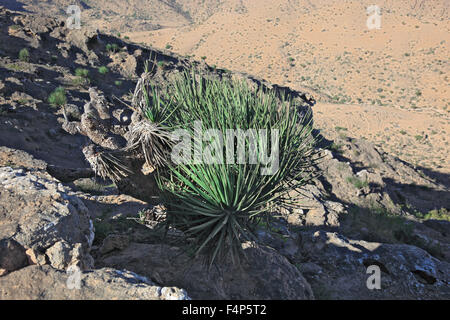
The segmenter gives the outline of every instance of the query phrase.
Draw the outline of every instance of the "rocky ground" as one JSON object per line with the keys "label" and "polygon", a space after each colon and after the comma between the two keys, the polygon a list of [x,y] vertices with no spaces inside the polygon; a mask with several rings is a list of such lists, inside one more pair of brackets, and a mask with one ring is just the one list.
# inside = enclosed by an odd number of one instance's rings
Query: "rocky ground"
{"label": "rocky ground", "polygon": [[[70,30],[54,19],[0,9],[0,157],[0,299],[26,298],[31,299],[203,299],[450,299],[450,238],[450,177],[446,174],[417,168],[383,151],[366,140],[339,134],[331,140],[323,139],[319,147],[323,158],[319,166],[323,173],[300,194],[291,195],[301,199],[302,207],[291,211],[281,210],[273,213],[273,224],[269,230],[262,225],[258,233],[260,243],[243,243],[246,259],[240,267],[224,264],[207,270],[202,260],[194,259],[180,248],[175,236],[162,242],[157,226],[163,216],[163,206],[119,193],[115,185],[93,176],[82,152],[86,137],[76,132],[70,135],[62,109],[49,105],[48,96],[56,87],[63,86],[67,94],[66,114],[74,123],[82,119],[85,106],[92,98],[92,88],[105,97],[117,125],[131,117],[127,105],[146,60],[155,60],[154,80],[160,83],[190,64],[188,59],[168,54],[90,29]],[[367,267],[376,264],[381,270],[381,290],[369,290],[366,285]],[[230,74],[202,63],[198,67],[206,74]],[[83,271],[79,276],[80,290],[71,289],[70,282],[77,268]],[[272,85],[244,74],[234,74],[256,85]],[[26,47],[30,53],[27,59],[19,59],[19,51]],[[76,68],[88,69],[88,77],[76,75]],[[297,92],[298,98],[313,103],[310,97]],[[68,173],[79,174],[78,179],[67,179]],[[114,50],[107,50],[107,44],[116,46]],[[103,65],[109,72],[98,72]],[[290,90],[276,86],[276,90]]]}

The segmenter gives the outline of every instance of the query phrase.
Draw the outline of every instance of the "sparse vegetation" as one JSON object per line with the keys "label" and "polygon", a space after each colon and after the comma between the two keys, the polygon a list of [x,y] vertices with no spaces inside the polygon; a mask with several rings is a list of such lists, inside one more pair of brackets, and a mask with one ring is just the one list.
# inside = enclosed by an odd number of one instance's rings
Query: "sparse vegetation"
{"label": "sparse vegetation", "polygon": [[65,89],[62,87],[58,87],[51,93],[48,99],[49,104],[54,107],[59,107],[63,106],[67,103],[67,99]]}
{"label": "sparse vegetation", "polygon": [[347,131],[348,129],[344,127],[337,126],[336,125],[335,130],[339,132],[340,131]]}
{"label": "sparse vegetation", "polygon": [[29,52],[27,48],[24,48],[20,50],[19,55],[19,59],[24,62],[28,62],[30,58],[30,56]]}
{"label": "sparse vegetation", "polygon": [[109,235],[113,233],[122,233],[129,232],[130,229],[135,227],[140,224],[134,219],[129,219],[125,217],[120,217],[113,219],[108,216],[111,212],[110,207],[102,213],[101,217],[97,218],[93,220],[93,224],[95,229],[95,237],[93,243],[96,245],[101,245],[104,239]]}
{"label": "sparse vegetation", "polygon": [[87,193],[94,195],[100,195],[104,194],[107,189],[114,186],[114,184],[105,185],[98,182],[93,179],[87,178],[85,179],[80,179],[75,181],[74,184],[78,190]]}
{"label": "sparse vegetation", "polygon": [[26,105],[29,101],[29,100],[25,98],[22,98],[17,101],[17,102],[22,105]]}
{"label": "sparse vegetation", "polygon": [[15,32],[21,29],[22,28],[18,25],[10,25],[9,28],[10,32]]}
{"label": "sparse vegetation", "polygon": [[7,114],[8,112],[8,110],[5,106],[1,105],[0,106],[0,116],[3,116]]}
{"label": "sparse vegetation", "polygon": [[[408,220],[403,217],[396,214],[385,208],[375,204],[371,204],[367,207],[351,207],[347,219],[348,223],[345,228],[347,232],[352,232],[355,230],[361,230],[362,228],[366,230],[363,239],[367,241],[371,241],[389,243],[404,243],[420,247],[436,257],[442,257],[442,250],[439,245],[426,241],[414,234],[414,222]],[[429,217],[436,214],[441,211],[433,210]]]}
{"label": "sparse vegetation", "polygon": [[359,230],[364,227],[368,232],[364,238],[367,241],[378,241],[394,243],[402,242],[407,238],[409,239],[412,235],[414,226],[405,219],[378,205],[372,204],[368,208],[355,207],[351,207],[349,211],[348,221],[350,224],[346,227],[350,227],[353,230]]}
{"label": "sparse vegetation", "polygon": [[98,68],[98,72],[103,75],[109,72],[109,70],[106,66],[102,66]]}
{"label": "sparse vegetation", "polygon": [[350,183],[357,189],[361,189],[368,186],[369,184],[367,180],[363,180],[360,178],[352,176],[346,178],[346,181]]}
{"label": "sparse vegetation", "polygon": [[120,51],[120,49],[118,45],[119,44],[114,43],[112,44],[108,43],[106,46],[106,49],[108,52],[115,53],[119,51]]}
{"label": "sparse vegetation", "polygon": [[76,85],[85,85],[90,83],[89,74],[89,70],[82,68],[78,68],[75,70],[75,74],[76,78],[73,80],[73,84]]}
{"label": "sparse vegetation", "polygon": [[343,152],[342,148],[343,146],[344,145],[337,143],[334,142],[332,143],[328,146],[327,145],[327,149],[328,149],[334,152],[339,154]]}
{"label": "sparse vegetation", "polygon": [[75,71],[75,75],[79,77],[87,78],[89,74],[89,70],[82,68],[77,68]]}
{"label": "sparse vegetation", "polygon": [[15,63],[13,64],[8,64],[7,63],[6,68],[17,72],[18,71],[24,71],[28,68],[22,64],[19,64]]}
{"label": "sparse vegetation", "polygon": [[438,220],[450,221],[450,213],[446,208],[443,208],[439,209],[435,209],[428,212],[424,214],[416,214],[421,218],[427,220],[431,219]]}

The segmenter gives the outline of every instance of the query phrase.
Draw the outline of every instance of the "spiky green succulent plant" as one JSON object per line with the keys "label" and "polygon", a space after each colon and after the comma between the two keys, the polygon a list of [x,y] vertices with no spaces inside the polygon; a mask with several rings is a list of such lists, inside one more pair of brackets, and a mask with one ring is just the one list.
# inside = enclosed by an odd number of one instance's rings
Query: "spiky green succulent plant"
{"label": "spiky green succulent plant", "polygon": [[[167,169],[159,171],[158,179],[160,187],[168,196],[168,223],[184,233],[197,254],[205,253],[212,264],[216,259],[228,256],[234,261],[238,261],[242,241],[255,239],[254,232],[259,221],[280,206],[294,205],[296,200],[290,197],[290,193],[305,185],[315,173],[313,167],[317,159],[315,149],[316,140],[312,135],[312,126],[309,111],[302,115],[289,95],[277,96],[276,91],[260,88],[254,90],[248,87],[245,82],[226,79],[207,79],[189,71],[183,73],[172,82],[160,97],[165,97],[152,102],[160,110],[167,110],[169,104],[173,111],[167,121],[167,128],[185,129],[193,137],[197,132],[193,123],[200,120],[204,129],[216,129],[224,133],[229,129],[278,131],[278,140],[271,137],[268,144],[257,139],[257,143],[249,148],[244,148],[246,160],[255,149],[269,153],[278,149],[277,169],[270,174],[261,174],[268,167],[261,163],[263,154],[259,153],[255,155],[257,161],[252,163],[229,163],[225,162],[210,164],[204,161],[175,164],[167,159]],[[244,144],[251,145],[253,136],[249,134],[245,138]],[[201,149],[218,142],[202,141]],[[227,151],[219,144],[219,151],[225,159]],[[237,151],[239,142],[233,138],[232,143]],[[194,145],[191,152],[195,153]]]}

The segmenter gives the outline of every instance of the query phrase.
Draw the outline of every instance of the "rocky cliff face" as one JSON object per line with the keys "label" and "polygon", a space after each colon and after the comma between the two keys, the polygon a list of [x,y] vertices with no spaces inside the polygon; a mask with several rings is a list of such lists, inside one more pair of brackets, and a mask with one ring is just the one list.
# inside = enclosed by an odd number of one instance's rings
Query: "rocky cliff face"
{"label": "rocky cliff face", "polygon": [[[450,265],[449,177],[417,169],[379,150],[365,140],[341,137],[334,141],[323,141],[320,147],[323,159],[319,166],[323,173],[299,194],[291,195],[301,199],[302,206],[295,210],[274,212],[272,230],[259,229],[259,243],[243,243],[248,258],[239,270],[228,264],[209,270],[179,248],[176,231],[163,242],[156,226],[164,217],[164,205],[150,204],[138,194],[131,196],[119,193],[116,187],[95,177],[83,153],[87,129],[85,112],[92,103],[101,99],[108,114],[108,132],[121,136],[132,116],[129,91],[133,89],[146,61],[156,61],[152,76],[158,84],[164,85],[169,77],[194,62],[160,52],[91,30],[69,30],[62,23],[52,19],[22,14],[1,9],[0,14],[0,162],[0,299],[36,298],[57,299],[184,299],[189,298],[240,299],[446,299],[450,298],[448,273]],[[252,86],[272,86],[280,92],[288,90],[242,74],[233,74],[201,64],[197,66],[207,76],[236,76],[246,79]],[[59,85],[65,88],[68,100],[64,110],[48,103],[49,94]],[[368,266],[377,266],[381,271],[381,289],[367,289]],[[314,105],[314,99],[298,92],[292,92],[304,105]],[[121,144],[113,136],[99,134],[99,142]],[[19,51],[26,47],[30,55],[19,60]],[[67,285],[78,278],[79,289]],[[88,71],[88,77],[76,72],[80,68]],[[108,73],[98,72],[101,66],[107,67]]]}

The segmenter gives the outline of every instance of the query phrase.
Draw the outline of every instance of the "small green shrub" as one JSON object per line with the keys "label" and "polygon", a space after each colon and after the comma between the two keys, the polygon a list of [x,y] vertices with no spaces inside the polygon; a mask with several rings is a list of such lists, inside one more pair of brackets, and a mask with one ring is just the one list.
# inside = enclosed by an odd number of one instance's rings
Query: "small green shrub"
{"label": "small green shrub", "polygon": [[343,149],[342,151],[343,144],[341,144],[333,142],[334,143],[332,143],[328,146],[325,148],[329,149],[329,150],[339,154],[343,153]]}
{"label": "small green shrub", "polygon": [[10,25],[9,28],[11,31],[17,31],[21,29],[21,26],[17,25]]}
{"label": "small green shrub", "polygon": [[120,51],[120,49],[118,45],[119,44],[114,43],[112,44],[108,43],[106,46],[106,50],[109,52],[113,52],[114,53]]}
{"label": "small green shrub", "polygon": [[67,103],[67,99],[65,91],[66,90],[62,87],[58,87],[51,93],[48,99],[48,101],[51,105],[55,107],[64,105]]}
{"label": "small green shrub", "polygon": [[352,177],[347,177],[347,182],[351,183],[355,188],[360,189],[361,189],[368,186],[369,184],[367,180],[363,180],[359,178],[351,176]]}
{"label": "small green shrub", "polygon": [[22,98],[17,101],[17,102],[22,105],[26,105],[27,104],[29,100],[25,98]]}
{"label": "small green shrub", "polygon": [[98,68],[98,71],[99,73],[104,75],[105,74],[109,72],[109,70],[106,66],[102,66]]}
{"label": "small green shrub", "polygon": [[88,78],[78,77],[77,77],[72,80],[72,84],[75,86],[80,86],[87,85],[91,82],[90,81]]}
{"label": "small green shrub", "polygon": [[77,68],[75,71],[75,75],[79,77],[88,78],[89,74],[89,70],[82,68]]}
{"label": "small green shrub", "polygon": [[114,82],[116,86],[121,86],[122,85],[122,81],[118,80],[117,80]]}
{"label": "small green shrub", "polygon": [[77,68],[75,71],[75,75],[76,77],[77,78],[73,79],[72,83],[77,86],[86,85],[90,83],[89,74],[89,70],[81,68]]}
{"label": "small green shrub", "polygon": [[28,49],[24,48],[20,50],[19,54],[19,58],[21,61],[28,62],[30,57],[30,55]]}
{"label": "small green shrub", "polygon": [[22,64],[14,63],[16,64],[8,64],[7,63],[6,68],[14,71],[24,71],[28,68]]}
{"label": "small green shrub", "polygon": [[368,241],[375,241],[391,243],[396,243],[405,241],[405,239],[409,239],[413,234],[414,226],[401,216],[395,214],[383,207],[381,207],[377,204],[370,204],[370,206],[366,208],[353,206],[349,208],[349,215],[345,218],[348,223],[345,223],[345,228],[349,228],[349,230],[361,230],[363,227],[369,231],[364,240]]}
{"label": "small green shrub", "polygon": [[401,243],[409,244],[424,249],[429,253],[439,258],[444,257],[442,249],[437,245],[431,241],[427,241],[415,234],[415,223],[407,219],[392,212],[386,208],[381,207],[377,204],[371,204],[366,208],[354,206],[349,208],[349,214],[346,218],[344,225],[345,232],[353,232],[363,228],[367,230],[366,234],[363,236],[363,240],[372,242]]}
{"label": "small green shrub", "polygon": [[425,219],[426,220],[432,219],[437,220],[442,220],[449,221],[450,223],[450,212],[445,208],[441,208],[440,210],[436,209],[432,210],[427,213],[422,215],[421,218]]}
{"label": "small green shrub", "polygon": [[8,109],[6,109],[6,107],[0,105],[0,116],[6,115],[8,113]]}
{"label": "small green shrub", "polygon": [[338,126],[337,127],[336,125],[335,130],[339,132],[340,131],[347,131],[348,129],[344,127]]}

